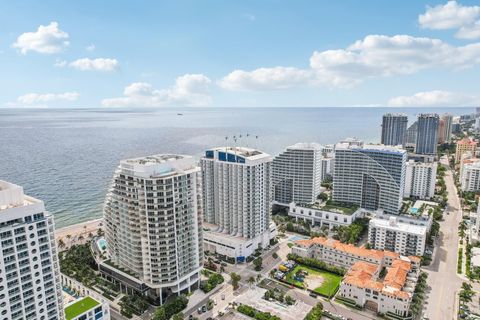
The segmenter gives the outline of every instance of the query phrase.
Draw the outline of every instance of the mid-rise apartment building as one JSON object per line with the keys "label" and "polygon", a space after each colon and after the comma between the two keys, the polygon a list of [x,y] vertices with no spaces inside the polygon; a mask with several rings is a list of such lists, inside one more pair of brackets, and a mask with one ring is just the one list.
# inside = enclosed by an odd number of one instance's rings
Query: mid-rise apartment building
{"label": "mid-rise apartment building", "polygon": [[480,163],[479,159],[465,159],[461,165],[460,176],[460,183],[462,191],[471,192],[475,192],[480,190]]}
{"label": "mid-rise apartment building", "polygon": [[[321,184],[328,168],[323,169],[323,147],[316,143],[297,143],[297,144],[287,147],[286,150],[273,159],[273,170],[272,179],[274,187],[274,191],[273,200],[277,203],[287,205],[292,202],[301,203],[310,203],[315,201],[320,192]],[[330,163],[325,162],[325,167]]]}
{"label": "mid-rise apartment building", "polygon": [[202,171],[204,214],[204,240],[205,250],[217,253],[236,260],[241,263],[258,248],[263,248],[269,245],[270,240],[275,234],[276,230],[274,224],[270,220],[272,196],[272,156],[255,149],[242,147],[222,147],[207,150],[200,161]]}
{"label": "mid-rise apartment building", "polygon": [[354,204],[368,210],[374,210],[381,209],[388,213],[394,214],[398,214],[401,207],[403,197],[405,177],[405,165],[407,158],[407,152],[400,147],[379,145],[364,145],[360,147],[355,145],[340,143],[335,147],[335,162],[333,180],[333,200],[337,202],[344,203]]}
{"label": "mid-rise apartment building", "polygon": [[434,196],[436,180],[437,164],[436,162],[416,162],[410,159],[406,164],[405,186],[404,193],[404,197],[414,197],[420,199],[430,199]]}
{"label": "mid-rise apartment building", "polygon": [[0,238],[1,244],[0,261],[0,318],[12,320],[57,320],[64,319],[62,290],[60,280],[59,264],[54,234],[54,223],[53,216],[45,210],[44,204],[41,200],[25,195],[22,187],[0,180]]}
{"label": "mid-rise apartment building", "polygon": [[104,207],[105,235],[108,244],[107,248],[108,260],[101,263],[100,268],[104,276],[121,285],[122,290],[146,295],[162,304],[168,296],[187,292],[198,286],[203,258],[202,241],[202,222],[200,170],[192,156],[161,154],[145,157],[122,160],[114,175],[111,187],[107,195]]}
{"label": "mid-rise apartment building", "polygon": [[433,220],[422,216],[416,217],[405,215],[397,216],[385,214],[378,214],[369,221],[368,241],[373,248],[379,250],[386,250],[409,256],[423,256],[425,249],[427,237],[429,231]]}
{"label": "mid-rise apartment building", "polygon": [[469,137],[465,137],[456,143],[455,162],[457,164],[459,164],[462,157],[465,153],[469,152],[473,155],[475,155],[477,150],[477,142]]}

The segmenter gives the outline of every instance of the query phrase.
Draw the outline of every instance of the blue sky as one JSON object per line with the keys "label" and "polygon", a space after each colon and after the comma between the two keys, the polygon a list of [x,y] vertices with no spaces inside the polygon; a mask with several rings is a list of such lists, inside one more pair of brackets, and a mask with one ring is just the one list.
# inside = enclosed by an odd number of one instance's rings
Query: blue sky
{"label": "blue sky", "polygon": [[407,107],[424,106],[469,106],[479,104],[480,24],[480,1],[426,1],[270,1],[5,1],[0,4],[0,67],[1,107],[160,107],[193,106],[236,107],[290,107],[386,105]]}

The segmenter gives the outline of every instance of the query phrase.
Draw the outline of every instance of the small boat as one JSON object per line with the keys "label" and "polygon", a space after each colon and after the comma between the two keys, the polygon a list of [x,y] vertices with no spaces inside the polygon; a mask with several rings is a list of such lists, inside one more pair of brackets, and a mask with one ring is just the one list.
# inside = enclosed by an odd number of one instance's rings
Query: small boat
{"label": "small boat", "polygon": [[177,113],[178,116],[183,116],[183,113]]}

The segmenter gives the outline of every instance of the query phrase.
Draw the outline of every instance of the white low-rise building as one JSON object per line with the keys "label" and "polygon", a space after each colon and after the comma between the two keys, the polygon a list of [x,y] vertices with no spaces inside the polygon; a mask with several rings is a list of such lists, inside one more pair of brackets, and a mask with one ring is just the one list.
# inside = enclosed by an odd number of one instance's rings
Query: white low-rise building
{"label": "white low-rise building", "polygon": [[431,162],[427,163],[423,162],[416,162],[410,159],[406,164],[406,170],[404,192],[404,197],[413,197],[421,199],[430,199],[434,196],[436,179],[437,166],[437,162]]}
{"label": "white low-rise building", "polygon": [[330,229],[333,227],[344,226],[349,225],[354,222],[357,218],[364,217],[365,213],[364,209],[354,207],[350,208],[332,209],[332,207],[316,203],[309,205],[300,205],[292,202],[289,206],[289,210],[288,215],[297,219],[297,221],[301,219],[309,223],[313,226],[322,227],[327,227]]}
{"label": "white low-rise building", "polygon": [[368,240],[371,246],[378,250],[389,250],[403,255],[420,256],[424,254],[427,236],[432,223],[432,218],[423,216],[413,217],[415,216],[378,214],[369,221]]}

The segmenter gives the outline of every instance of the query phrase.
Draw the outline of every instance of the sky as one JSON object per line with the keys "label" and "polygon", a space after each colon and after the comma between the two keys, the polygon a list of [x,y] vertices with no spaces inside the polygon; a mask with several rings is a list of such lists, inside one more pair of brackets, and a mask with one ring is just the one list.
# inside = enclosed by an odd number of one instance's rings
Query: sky
{"label": "sky", "polygon": [[35,107],[96,108],[137,107],[329,107],[358,106],[427,107],[480,106],[480,1],[363,1],[353,0],[331,1],[280,1],[276,0],[202,1],[91,1],[25,1],[0,1],[0,107],[15,108]]}

